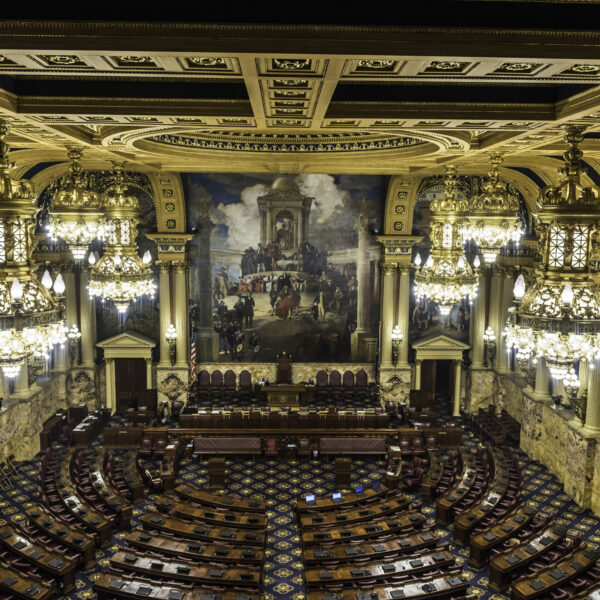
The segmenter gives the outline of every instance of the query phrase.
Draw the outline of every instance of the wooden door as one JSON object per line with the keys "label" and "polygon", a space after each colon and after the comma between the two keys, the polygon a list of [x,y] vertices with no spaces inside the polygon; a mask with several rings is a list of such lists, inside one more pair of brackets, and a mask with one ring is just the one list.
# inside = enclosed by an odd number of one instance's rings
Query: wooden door
{"label": "wooden door", "polygon": [[146,366],[144,358],[117,358],[115,362],[116,395],[117,401],[117,412],[123,412],[127,410],[132,396],[138,396],[139,392],[146,389]]}
{"label": "wooden door", "polygon": [[421,391],[435,393],[436,389],[437,360],[424,360],[422,364],[421,375]]}

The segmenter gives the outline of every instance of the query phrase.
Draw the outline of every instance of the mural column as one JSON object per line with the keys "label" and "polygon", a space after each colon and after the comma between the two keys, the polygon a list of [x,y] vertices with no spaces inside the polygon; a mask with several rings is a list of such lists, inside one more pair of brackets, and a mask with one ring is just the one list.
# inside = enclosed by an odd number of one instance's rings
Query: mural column
{"label": "mural column", "polygon": [[193,262],[193,268],[197,270],[197,277],[199,284],[198,289],[194,290],[195,294],[198,299],[198,316],[195,324],[197,336],[196,338],[197,362],[211,362],[216,360],[218,355],[218,335],[213,328],[212,306],[213,300],[213,285],[212,262],[210,243],[210,239],[214,224],[207,214],[198,224],[199,231],[197,235],[197,253],[198,260]]}
{"label": "mural column", "polygon": [[361,202],[359,209],[359,215],[355,229],[358,234],[358,245],[356,265],[357,269],[357,304],[356,331],[352,334],[351,347],[351,353],[352,361],[359,361],[364,360],[364,338],[369,330],[369,311],[368,300],[370,296],[369,257],[369,245],[368,241],[369,231],[369,204],[365,197]]}
{"label": "mural column", "polygon": [[550,400],[551,398],[550,390],[549,371],[544,359],[540,357],[537,359],[536,370],[535,383],[534,398],[541,400]]}
{"label": "mural column", "polygon": [[455,370],[453,402],[453,416],[457,417],[460,416],[461,397],[462,389],[462,360],[455,360]]}

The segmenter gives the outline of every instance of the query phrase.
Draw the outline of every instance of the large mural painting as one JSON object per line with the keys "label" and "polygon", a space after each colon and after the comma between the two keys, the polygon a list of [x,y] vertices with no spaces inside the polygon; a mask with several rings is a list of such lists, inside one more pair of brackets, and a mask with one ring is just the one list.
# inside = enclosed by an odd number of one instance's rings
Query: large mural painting
{"label": "large mural painting", "polygon": [[[379,248],[372,231],[381,226],[387,183],[387,178],[376,176],[337,176],[313,174],[292,176],[233,174],[182,174],[185,185],[188,229],[198,234],[191,243],[190,294],[192,324],[197,333],[212,328],[218,351],[212,361],[272,361],[282,351],[290,352],[296,361],[344,362],[364,359],[369,336],[376,337],[379,319]],[[212,357],[199,357],[207,363]]]}

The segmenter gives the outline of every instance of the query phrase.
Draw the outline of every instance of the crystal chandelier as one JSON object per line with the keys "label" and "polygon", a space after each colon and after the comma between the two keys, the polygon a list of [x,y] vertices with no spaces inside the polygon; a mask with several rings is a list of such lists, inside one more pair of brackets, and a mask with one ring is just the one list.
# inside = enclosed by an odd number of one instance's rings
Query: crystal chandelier
{"label": "crystal chandelier", "polygon": [[499,174],[499,168],[502,162],[502,155],[494,153],[490,156],[491,168],[488,181],[484,185],[484,192],[478,196],[471,198],[469,216],[463,232],[465,240],[472,240],[479,248],[485,263],[492,264],[503,247],[510,241],[518,242],[522,235],[517,214],[519,207],[519,201],[516,196],[508,192],[506,184],[500,181]]}
{"label": "crystal chandelier", "polygon": [[156,286],[149,265],[151,257],[147,250],[142,260],[139,256],[135,239],[139,220],[139,202],[136,196],[126,196],[123,168],[117,165],[113,169],[112,182],[102,200],[102,206],[106,218],[105,227],[105,247],[103,256],[96,262],[95,255],[90,255],[91,272],[88,290],[90,294],[113,302],[120,313],[124,313],[132,301],[144,295],[154,296]]}
{"label": "crystal chandelier", "polygon": [[430,237],[432,244],[431,253],[422,267],[420,254],[415,257],[415,265],[420,268],[415,273],[415,295],[418,300],[427,298],[437,304],[442,315],[448,315],[452,307],[467,297],[472,301],[477,294],[477,280],[470,265],[464,257],[462,231],[464,220],[468,207],[468,202],[460,193],[457,186],[457,172],[455,167],[448,166],[444,182],[445,187],[444,196],[440,199],[435,198],[430,204],[431,218],[431,230]]}
{"label": "crystal chandelier", "polygon": [[89,245],[94,239],[103,237],[103,217],[100,208],[100,199],[98,194],[90,189],[89,183],[83,175],[80,163],[82,152],[78,149],[71,149],[68,154],[71,163],[69,175],[57,184],[57,190],[52,194],[50,218],[48,228],[48,233],[53,240],[57,238],[63,239],[71,251],[76,261],[82,261],[85,257]]}
{"label": "crystal chandelier", "polygon": [[[8,125],[0,120],[0,321],[2,325],[0,332],[0,366],[5,376],[13,378],[18,375],[22,367],[30,356],[37,359],[47,359],[49,352],[55,344],[63,344],[66,340],[66,328],[63,321],[59,319],[60,303],[34,275],[32,262],[34,218],[37,211],[36,197],[29,182],[12,178],[9,174],[13,166],[8,157],[9,146],[3,141],[8,133]],[[44,273],[44,279],[52,284],[52,278]]]}
{"label": "crystal chandelier", "polygon": [[557,187],[549,186],[541,190],[537,200],[536,218],[541,259],[535,284],[526,290],[523,276],[517,279],[514,290],[516,305],[511,308],[505,333],[508,348],[516,347],[518,358],[528,361],[531,356],[544,358],[554,379],[563,380],[569,375],[574,364],[582,358],[591,360],[600,352],[600,289],[591,270],[591,262],[598,260],[594,247],[600,224],[600,191],[595,187],[584,187],[580,181],[582,170],[580,162],[583,154],[578,147],[583,139],[583,128],[570,126],[565,129],[565,139],[570,148],[564,155],[565,164],[561,170],[562,180]]}

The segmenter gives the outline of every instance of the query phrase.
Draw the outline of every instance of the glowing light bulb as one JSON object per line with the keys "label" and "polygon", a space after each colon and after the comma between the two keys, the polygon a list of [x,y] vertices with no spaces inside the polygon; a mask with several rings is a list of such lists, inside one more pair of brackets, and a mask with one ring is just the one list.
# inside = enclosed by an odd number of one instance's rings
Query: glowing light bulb
{"label": "glowing light bulb", "polygon": [[569,306],[573,303],[574,295],[573,288],[569,282],[567,282],[562,292],[561,296],[561,300],[565,306]]}
{"label": "glowing light bulb", "polygon": [[426,262],[426,267],[431,268],[433,265],[433,258],[430,254]]}
{"label": "glowing light bulb", "polygon": [[150,264],[152,260],[152,258],[151,254],[149,250],[146,250],[143,256],[142,260],[144,264]]}
{"label": "glowing light bulb", "polygon": [[88,263],[91,265],[93,265],[97,262],[96,257],[94,252],[90,252],[89,256],[88,257]]}
{"label": "glowing light bulb", "polygon": [[514,285],[513,292],[514,298],[519,301],[523,298],[526,288],[525,282],[523,274],[520,274],[517,278]]}
{"label": "glowing light bulb", "polygon": [[474,260],[473,265],[475,268],[479,268],[481,264],[481,262],[479,256],[477,255]]}
{"label": "glowing light bulb", "polygon": [[63,279],[62,274],[59,273],[56,278],[53,288],[55,293],[59,295],[63,294],[65,290],[65,284]]}
{"label": "glowing light bulb", "polygon": [[43,274],[41,281],[45,288],[49,290],[52,288],[53,282],[52,278],[48,270],[49,269],[46,269]]}
{"label": "glowing light bulb", "polygon": [[461,255],[458,260],[457,263],[458,268],[461,270],[465,268],[465,261],[463,256]]}
{"label": "glowing light bulb", "polygon": [[122,262],[120,255],[116,254],[118,255],[115,255],[113,260],[116,267],[117,266],[121,266]]}
{"label": "glowing light bulb", "polygon": [[21,299],[23,294],[23,288],[18,279],[19,278],[15,278],[12,283],[11,288],[11,295],[14,301],[17,301]]}

